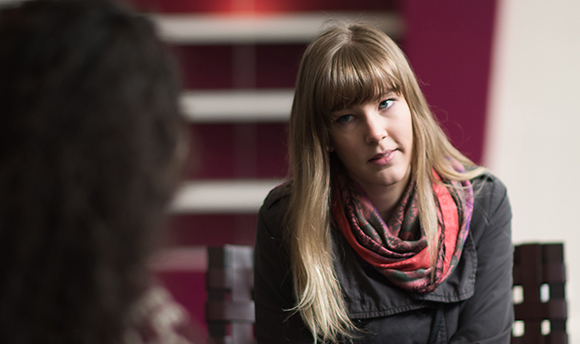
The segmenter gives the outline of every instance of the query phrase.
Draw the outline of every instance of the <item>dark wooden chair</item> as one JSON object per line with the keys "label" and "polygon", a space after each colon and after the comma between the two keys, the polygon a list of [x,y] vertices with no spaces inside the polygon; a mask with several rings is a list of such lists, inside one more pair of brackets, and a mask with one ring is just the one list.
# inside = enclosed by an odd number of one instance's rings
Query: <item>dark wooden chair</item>
{"label": "dark wooden chair", "polygon": [[224,245],[226,246],[208,247],[208,269],[206,275],[206,286],[208,297],[206,304],[206,318],[209,336],[208,343],[217,344],[246,344],[255,343],[253,325],[255,320],[253,294],[253,247],[247,246]]}
{"label": "dark wooden chair", "polygon": [[[564,260],[563,243],[555,244],[523,244],[515,247],[513,276],[514,280],[514,307],[516,324],[515,324],[511,344],[568,344],[568,338],[566,329],[567,313],[567,303],[565,297],[565,288],[566,276]],[[523,323],[523,333],[516,334],[517,327]],[[521,327],[518,332],[522,332]]]}
{"label": "dark wooden chair", "polygon": [[[568,344],[568,339],[566,327],[567,315],[567,303],[565,297],[566,274],[564,260],[563,243],[555,244],[523,244],[515,247],[513,276],[514,280],[514,301],[515,321],[523,325],[523,332],[512,336],[511,344]],[[208,343],[217,344],[256,344],[253,333],[254,316],[253,287],[253,248],[249,246],[226,245],[208,248],[208,269],[206,275],[206,286],[208,294],[206,305],[206,317],[209,335]]]}

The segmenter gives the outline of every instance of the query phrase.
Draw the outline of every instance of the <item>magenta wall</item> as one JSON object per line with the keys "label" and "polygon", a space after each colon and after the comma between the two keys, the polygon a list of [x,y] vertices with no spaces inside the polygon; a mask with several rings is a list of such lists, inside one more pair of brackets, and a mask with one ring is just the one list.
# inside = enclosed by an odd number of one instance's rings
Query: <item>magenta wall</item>
{"label": "magenta wall", "polygon": [[402,11],[406,24],[406,33],[402,45],[422,85],[423,90],[433,110],[456,147],[477,163],[482,163],[484,134],[491,60],[491,53],[497,0],[474,1],[454,0],[409,0],[402,2]]}

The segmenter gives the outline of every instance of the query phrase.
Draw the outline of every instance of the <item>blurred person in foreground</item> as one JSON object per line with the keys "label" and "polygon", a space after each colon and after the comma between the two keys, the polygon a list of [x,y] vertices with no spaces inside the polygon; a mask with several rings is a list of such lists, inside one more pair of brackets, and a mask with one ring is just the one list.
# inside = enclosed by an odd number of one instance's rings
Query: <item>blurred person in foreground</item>
{"label": "blurred person in foreground", "polygon": [[106,1],[63,1],[25,1],[0,11],[0,251],[3,263],[0,267],[0,331],[3,343],[191,343],[192,334],[185,311],[172,300],[168,292],[156,285],[146,264],[164,225],[165,211],[178,182],[186,144],[184,128],[178,109],[179,84],[173,65],[149,21],[119,4]]}

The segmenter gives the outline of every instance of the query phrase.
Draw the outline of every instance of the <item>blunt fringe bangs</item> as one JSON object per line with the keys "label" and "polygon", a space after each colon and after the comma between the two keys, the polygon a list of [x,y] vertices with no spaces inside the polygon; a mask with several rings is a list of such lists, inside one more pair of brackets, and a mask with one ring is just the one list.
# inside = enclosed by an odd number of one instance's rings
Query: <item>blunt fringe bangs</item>
{"label": "blunt fringe bangs", "polygon": [[404,87],[404,78],[395,61],[400,60],[393,53],[393,48],[387,45],[396,43],[375,39],[367,31],[363,37],[357,27],[349,27],[347,36],[343,45],[339,47],[331,58],[326,75],[327,79],[321,82],[323,108],[329,112],[341,110],[356,105],[377,100],[383,95],[390,92],[401,94]]}

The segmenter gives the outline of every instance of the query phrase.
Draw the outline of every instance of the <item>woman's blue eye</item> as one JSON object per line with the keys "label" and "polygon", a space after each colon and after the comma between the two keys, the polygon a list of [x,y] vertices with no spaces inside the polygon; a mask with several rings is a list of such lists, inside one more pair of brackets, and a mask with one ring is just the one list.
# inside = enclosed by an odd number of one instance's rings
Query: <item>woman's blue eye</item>
{"label": "woman's blue eye", "polygon": [[383,100],[379,105],[379,109],[384,109],[388,108],[393,105],[393,104],[395,100],[393,99],[386,99],[388,100]]}
{"label": "woman's blue eye", "polygon": [[336,121],[339,124],[343,124],[347,123],[351,121],[353,117],[353,115],[347,114],[348,115],[343,115],[337,118]]}

